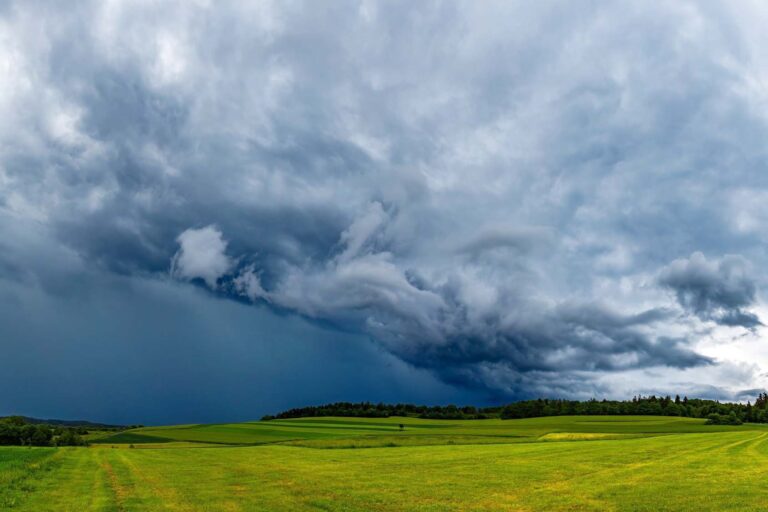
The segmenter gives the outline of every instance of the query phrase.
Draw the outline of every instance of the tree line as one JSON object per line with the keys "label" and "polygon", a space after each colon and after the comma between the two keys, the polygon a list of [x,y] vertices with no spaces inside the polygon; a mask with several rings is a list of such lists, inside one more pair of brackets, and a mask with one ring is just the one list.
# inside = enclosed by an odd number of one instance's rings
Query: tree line
{"label": "tree line", "polygon": [[744,403],[734,403],[675,396],[637,396],[629,400],[620,401],[612,400],[595,400],[581,401],[540,399],[516,402],[503,407],[500,415],[501,419],[508,419],[565,415],[639,415],[672,416],[708,419],[709,424],[739,424],[743,422],[768,423],[767,395],[761,393],[754,405],[750,402]]}
{"label": "tree line", "polygon": [[88,443],[82,438],[89,432],[83,426],[73,427],[40,423],[30,423],[20,416],[0,417],[0,445],[35,446],[82,446]]}
{"label": "tree line", "polygon": [[454,420],[495,418],[514,419],[566,415],[647,415],[674,416],[707,419],[709,424],[739,424],[743,422],[768,423],[768,393],[761,393],[754,403],[735,403],[675,396],[636,396],[629,400],[601,400],[593,399],[584,401],[557,399],[541,399],[517,401],[503,406],[483,407],[449,405],[445,406],[431,406],[407,404],[391,404],[364,402],[338,402],[329,404],[291,409],[277,414],[264,416],[263,420],[326,416],[381,418],[396,416]]}
{"label": "tree line", "polygon": [[277,419],[326,416],[384,418],[392,416],[429,418],[434,419],[484,419],[490,417],[498,417],[501,407],[479,409],[473,406],[458,407],[454,405],[440,406],[431,406],[408,404],[391,404],[364,402],[357,403],[345,402],[338,402],[324,405],[296,408],[281,412],[275,415],[269,415],[262,417],[262,421]]}

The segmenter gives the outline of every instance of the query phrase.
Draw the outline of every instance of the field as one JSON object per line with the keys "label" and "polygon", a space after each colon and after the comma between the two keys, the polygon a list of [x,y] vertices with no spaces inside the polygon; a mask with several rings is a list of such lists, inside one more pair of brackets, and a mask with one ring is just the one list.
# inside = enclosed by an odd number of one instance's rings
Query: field
{"label": "field", "polygon": [[337,510],[342,511],[577,510],[712,510],[764,510],[768,499],[768,426],[705,426],[702,420],[658,417],[557,417],[520,420],[437,421],[408,418],[371,419],[345,418],[318,418],[249,423],[145,428],[97,439],[90,448],[0,448],[0,510],[39,511],[219,511],[268,511]]}

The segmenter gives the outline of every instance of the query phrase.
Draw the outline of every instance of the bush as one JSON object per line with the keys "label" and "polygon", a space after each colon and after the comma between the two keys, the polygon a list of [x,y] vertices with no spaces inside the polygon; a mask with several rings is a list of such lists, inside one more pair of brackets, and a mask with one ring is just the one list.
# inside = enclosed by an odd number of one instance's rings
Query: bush
{"label": "bush", "polygon": [[723,415],[716,413],[712,413],[707,416],[706,425],[742,425],[742,420],[736,416],[734,412],[732,412],[727,415]]}

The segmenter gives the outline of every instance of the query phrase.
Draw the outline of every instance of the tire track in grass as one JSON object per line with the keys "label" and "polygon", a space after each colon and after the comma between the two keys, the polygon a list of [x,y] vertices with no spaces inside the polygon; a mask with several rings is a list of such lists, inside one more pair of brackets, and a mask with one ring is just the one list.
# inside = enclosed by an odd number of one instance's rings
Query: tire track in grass
{"label": "tire track in grass", "polygon": [[[734,442],[730,435],[723,440],[721,436],[701,437],[696,450],[683,443],[669,447],[672,455],[658,458],[651,463],[631,464],[616,469],[595,479],[593,475],[583,481],[576,481],[571,492],[576,493],[604,488],[597,496],[609,501],[616,500],[620,503],[627,503],[628,494],[633,497],[634,502],[629,510],[654,510],[641,504],[646,499],[641,492],[645,489],[660,489],[667,485],[667,502],[671,510],[720,510],[726,508],[730,510],[738,510],[722,502],[723,498],[717,490],[724,489],[731,489],[748,476],[741,468],[737,476],[733,472],[733,463],[742,459],[743,451],[762,444],[766,434],[754,432],[752,436]],[[693,477],[678,481],[678,476],[693,472],[699,479],[706,480],[711,490],[704,496],[695,497],[690,488],[698,485]]]}
{"label": "tire track in grass", "polygon": [[111,464],[105,457],[101,462],[100,466],[106,475],[108,483],[114,497],[115,507],[118,512],[125,512],[126,510],[125,504],[128,494],[126,487],[122,485]]}
{"label": "tire track in grass", "polygon": [[[710,450],[709,455],[716,453],[724,455],[741,452],[744,446],[754,441],[754,436],[744,437],[745,434],[749,434],[749,432],[740,432],[736,440],[726,443],[721,443],[714,451]],[[718,433],[721,439],[729,434]]]}
{"label": "tire track in grass", "polygon": [[766,450],[766,446],[768,446],[768,434],[762,438],[761,441],[752,447],[750,453],[754,454],[764,460],[768,457],[768,450]]}
{"label": "tire track in grass", "polygon": [[757,437],[748,439],[740,443],[735,443],[727,448],[728,455],[733,455],[740,454],[744,452],[755,454],[754,447],[758,446],[764,442],[765,438],[768,434],[768,432],[758,435]]}
{"label": "tire track in grass", "polygon": [[114,502],[109,491],[106,479],[106,475],[95,452],[86,448],[67,448],[69,464],[63,465],[56,476],[57,481],[63,480],[69,483],[65,486],[58,486],[53,489],[51,494],[46,494],[44,503],[55,504],[56,512],[73,512],[113,510]]}
{"label": "tire track in grass", "polygon": [[49,472],[36,484],[34,490],[19,506],[18,511],[45,512],[75,512],[115,510],[113,506],[113,501],[105,482],[104,472],[100,465],[95,453],[91,449],[81,448],[58,448],[53,457],[60,461],[54,466],[55,471]]}
{"label": "tire track in grass", "polygon": [[89,510],[102,510],[106,509],[112,504],[108,493],[111,490],[107,481],[107,473],[102,468],[100,464],[98,465],[94,464],[92,469],[93,479],[90,492],[90,497]]}
{"label": "tire track in grass", "polygon": [[[672,443],[666,442],[661,446],[646,446],[649,438],[623,441],[625,447],[633,446],[632,455],[627,461],[621,459],[607,467],[589,463],[599,457],[609,442],[613,446],[613,441],[593,442],[595,450],[580,450],[580,459],[587,462],[584,470],[574,471],[572,466],[569,476],[562,475],[553,482],[538,488],[525,490],[521,494],[521,504],[546,500],[552,500],[547,506],[552,510],[616,510],[617,505],[601,495],[599,489],[604,488],[607,482],[619,482],[625,486],[637,485],[641,481],[656,478],[655,473],[651,468],[672,466],[683,457],[690,464],[690,457],[704,451],[711,452],[715,438],[705,438],[701,440],[711,441],[693,449],[682,436],[670,436],[666,441],[676,441]],[[738,444],[755,439],[750,438],[725,445]],[[567,496],[567,504],[558,503]],[[549,455],[554,456],[561,452],[552,451]],[[573,449],[576,443],[569,443]]]}

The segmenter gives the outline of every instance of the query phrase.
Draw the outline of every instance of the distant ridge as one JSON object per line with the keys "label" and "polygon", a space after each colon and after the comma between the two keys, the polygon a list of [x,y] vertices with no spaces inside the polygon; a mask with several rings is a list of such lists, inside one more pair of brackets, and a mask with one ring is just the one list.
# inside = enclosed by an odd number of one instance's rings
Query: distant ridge
{"label": "distant ridge", "polygon": [[94,422],[83,420],[71,420],[49,419],[42,419],[17,415],[11,415],[7,416],[0,416],[0,421],[7,418],[22,418],[26,424],[42,424],[63,426],[70,427],[85,427],[95,429],[103,428],[106,429],[122,429],[127,427],[123,425],[117,425]]}

